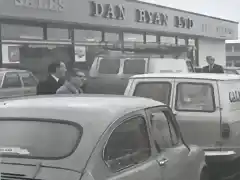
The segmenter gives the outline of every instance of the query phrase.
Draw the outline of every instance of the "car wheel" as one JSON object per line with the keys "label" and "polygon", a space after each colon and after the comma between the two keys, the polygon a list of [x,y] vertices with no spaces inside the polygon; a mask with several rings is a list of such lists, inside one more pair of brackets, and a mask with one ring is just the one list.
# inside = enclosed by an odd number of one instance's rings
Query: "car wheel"
{"label": "car wheel", "polygon": [[209,173],[207,168],[204,168],[201,173],[200,178],[200,180],[210,180],[210,178]]}

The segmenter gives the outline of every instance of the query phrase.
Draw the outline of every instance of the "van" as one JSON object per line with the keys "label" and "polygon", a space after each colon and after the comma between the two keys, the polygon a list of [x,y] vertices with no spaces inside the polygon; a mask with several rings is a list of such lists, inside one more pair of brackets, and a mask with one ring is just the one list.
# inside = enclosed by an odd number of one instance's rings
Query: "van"
{"label": "van", "polygon": [[[170,106],[180,126],[180,128],[186,143],[198,145],[204,149],[206,160],[215,173],[226,177],[231,175],[234,172],[239,172],[240,158],[240,81],[238,75],[227,74],[183,73],[159,73],[157,74],[152,74],[136,75],[130,78],[129,82],[124,94],[127,96],[137,96],[150,98],[164,103]],[[224,167],[224,171],[217,169],[220,167]]]}
{"label": "van", "polygon": [[193,66],[190,60],[181,59],[165,58],[161,58],[158,56],[149,55],[145,54],[128,54],[114,54],[100,55],[96,57],[90,69],[89,74],[88,84],[87,91],[88,93],[119,94],[123,94],[125,89],[128,82],[128,78],[132,76],[132,75],[148,73],[168,73],[166,72],[183,73],[194,72]]}

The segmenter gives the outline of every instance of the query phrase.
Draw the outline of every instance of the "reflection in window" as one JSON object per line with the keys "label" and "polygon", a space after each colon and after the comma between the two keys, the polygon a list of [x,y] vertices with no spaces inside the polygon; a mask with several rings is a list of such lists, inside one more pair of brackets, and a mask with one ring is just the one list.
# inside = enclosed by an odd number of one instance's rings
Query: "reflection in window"
{"label": "reflection in window", "polygon": [[124,33],[124,41],[127,42],[142,42],[143,44],[143,34],[138,34]]}
{"label": "reflection in window", "polygon": [[139,83],[135,88],[134,96],[144,97],[153,99],[154,100],[159,101],[165,104],[169,104],[170,97],[171,91],[171,84],[167,82],[149,82],[145,83]]}
{"label": "reflection in window", "polygon": [[2,27],[2,38],[5,39],[43,39],[43,28],[41,27],[29,26],[21,25],[3,24]]}
{"label": "reflection in window", "polygon": [[75,35],[74,39],[75,37],[75,41],[88,42],[100,42],[102,40],[102,36],[100,31],[84,30],[74,30]]}
{"label": "reflection in window", "polygon": [[112,133],[107,143],[104,153],[104,159],[109,165],[112,170],[115,171],[134,165],[139,163],[145,160],[149,157],[151,152],[150,147],[148,134],[146,125],[145,120],[141,117],[134,117],[118,126]]}
{"label": "reflection in window", "polygon": [[185,83],[181,83],[177,85],[177,98],[176,109],[180,111],[214,111],[215,105],[214,106],[213,93],[213,89],[211,85],[207,84],[194,83],[194,84]]}
{"label": "reflection in window", "polygon": [[124,65],[123,74],[144,74],[145,72],[145,67],[146,61],[143,59],[129,59],[131,60],[126,60],[124,61]]}
{"label": "reflection in window", "polygon": [[117,74],[119,73],[120,65],[120,59],[102,59],[100,60],[99,69],[99,73],[104,74]]}
{"label": "reflection in window", "polygon": [[178,39],[178,45],[186,45],[186,43],[185,39],[179,38]]}
{"label": "reflection in window", "polygon": [[51,28],[50,28],[47,28],[47,35],[49,40],[69,40],[69,36],[68,29]]}

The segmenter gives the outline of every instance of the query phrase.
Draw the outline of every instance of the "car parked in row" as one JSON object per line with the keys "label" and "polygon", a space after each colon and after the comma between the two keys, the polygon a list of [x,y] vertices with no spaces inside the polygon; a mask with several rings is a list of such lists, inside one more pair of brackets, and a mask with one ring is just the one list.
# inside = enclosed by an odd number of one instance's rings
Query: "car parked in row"
{"label": "car parked in row", "polygon": [[1,162],[1,179],[40,179],[63,180],[146,180],[208,180],[208,170],[205,162],[204,153],[198,146],[186,144],[182,137],[178,124],[175,119],[170,108],[162,103],[150,99],[133,97],[97,95],[91,96],[84,95],[80,96],[46,96],[32,97],[8,100],[0,103],[0,140]]}
{"label": "car parked in row", "polygon": [[18,97],[23,96],[36,95],[36,87],[38,83],[38,81],[37,79],[30,71],[24,70],[10,69],[0,68],[0,98]]}
{"label": "car parked in row", "polygon": [[[129,82],[124,95],[131,96],[137,96],[150,98],[164,103],[170,106],[180,126],[183,137],[186,143],[198,145],[204,149],[207,162],[214,170],[212,172],[225,177],[231,176],[235,173],[239,172],[240,150],[240,83],[238,75],[193,73],[192,74],[174,73],[164,74],[165,73],[153,74],[136,75],[130,78]],[[224,166],[224,171],[217,169]]]}

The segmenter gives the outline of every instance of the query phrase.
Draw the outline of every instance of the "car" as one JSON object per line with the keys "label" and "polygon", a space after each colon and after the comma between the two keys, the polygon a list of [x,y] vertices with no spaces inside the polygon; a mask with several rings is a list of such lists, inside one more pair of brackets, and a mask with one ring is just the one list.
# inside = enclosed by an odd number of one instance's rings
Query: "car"
{"label": "car", "polygon": [[[169,105],[175,115],[186,143],[198,145],[204,149],[207,162],[214,169],[215,175],[217,174],[223,177],[229,177],[239,172],[239,162],[236,166],[236,163],[240,161],[240,118],[240,86],[239,75],[225,74],[201,73],[183,74],[185,73],[159,73],[157,74],[151,74],[137,75],[130,78],[128,85],[125,91],[125,96],[137,96],[150,98],[163,103]],[[224,166],[224,172],[220,167]]]}
{"label": "car", "polygon": [[181,179],[190,180],[206,180],[208,176],[208,169],[205,160],[203,150],[197,146],[193,145],[187,145],[182,138],[181,133],[170,108],[162,103],[147,98],[104,95],[50,95],[48,96],[35,96],[12,99],[8,99],[0,103],[0,133],[1,171],[2,179],[13,178],[18,179],[36,179],[101,180],[177,180]]}
{"label": "car", "polygon": [[128,82],[129,77],[133,75],[147,73],[155,73],[162,72],[160,73],[169,72],[176,72],[180,73],[185,72],[195,72],[192,63],[189,59],[160,58],[160,55],[140,54],[127,53],[117,52],[113,52],[108,54],[99,55],[95,58],[89,71],[88,83],[86,87],[86,92],[94,94],[94,93],[101,94],[114,94],[123,95]]}
{"label": "car", "polygon": [[224,69],[224,73],[229,74],[235,74],[240,75],[240,68],[238,67],[225,67]]}
{"label": "car", "polygon": [[36,95],[36,88],[38,83],[38,79],[32,74],[32,72],[25,70],[12,69],[0,68],[0,98],[4,98],[17,97],[25,96]]}

